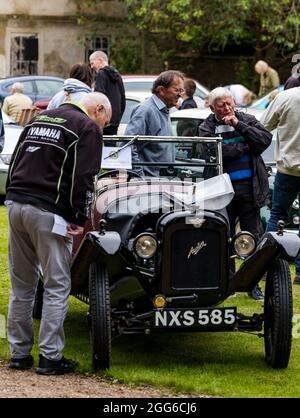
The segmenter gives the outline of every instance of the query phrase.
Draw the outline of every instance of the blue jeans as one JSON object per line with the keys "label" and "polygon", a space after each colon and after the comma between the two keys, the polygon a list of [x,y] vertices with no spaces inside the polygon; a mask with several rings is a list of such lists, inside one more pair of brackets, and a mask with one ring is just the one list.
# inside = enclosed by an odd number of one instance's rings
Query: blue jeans
{"label": "blue jeans", "polygon": [[[272,206],[270,218],[266,227],[266,231],[277,231],[277,224],[278,220],[286,220],[288,216],[288,212],[290,207],[295,199],[300,196],[300,176],[293,176],[284,174],[277,171],[274,184],[274,188],[272,200]],[[296,270],[296,274],[300,276],[300,257],[299,255],[295,262]],[[300,224],[299,226],[299,237],[300,235]],[[299,217],[300,215],[300,209],[299,212]]]}

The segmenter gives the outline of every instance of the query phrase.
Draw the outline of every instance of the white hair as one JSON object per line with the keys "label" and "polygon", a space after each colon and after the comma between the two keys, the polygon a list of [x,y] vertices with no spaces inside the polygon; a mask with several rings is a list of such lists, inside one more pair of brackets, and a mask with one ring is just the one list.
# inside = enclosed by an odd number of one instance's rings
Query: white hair
{"label": "white hair", "polygon": [[17,92],[19,93],[23,93],[24,91],[24,86],[23,84],[19,82],[16,82],[12,84],[11,88]]}
{"label": "white hair", "polygon": [[90,55],[89,59],[101,59],[107,63],[108,63],[108,58],[107,54],[102,51],[96,51],[94,52]]}
{"label": "white hair", "polygon": [[88,93],[78,102],[88,110],[90,110],[94,108],[99,105],[103,105],[107,110],[111,108],[111,104],[107,96],[102,93],[98,92],[91,92],[93,93]]}
{"label": "white hair", "polygon": [[234,101],[233,93],[232,95],[231,91],[226,88],[222,87],[217,87],[210,92],[208,96],[208,104],[210,105],[214,105],[215,102],[220,99],[229,97],[233,99]]}
{"label": "white hair", "polygon": [[263,61],[264,60],[259,60],[255,65],[255,70],[260,74],[266,72],[269,66],[268,66],[267,62]]}

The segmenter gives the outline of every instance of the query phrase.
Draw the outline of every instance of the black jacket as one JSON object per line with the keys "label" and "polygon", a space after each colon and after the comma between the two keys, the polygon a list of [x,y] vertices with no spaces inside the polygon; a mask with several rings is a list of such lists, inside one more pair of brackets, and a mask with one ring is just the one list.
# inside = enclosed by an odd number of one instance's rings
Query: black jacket
{"label": "black jacket", "polygon": [[288,78],[284,85],[284,90],[286,90],[291,88],[298,87],[300,86],[300,74],[299,72],[298,77],[294,78],[296,77],[291,76]]}
{"label": "black jacket", "polygon": [[62,216],[68,221],[82,226],[89,216],[93,193],[93,176],[99,172],[102,152],[102,134],[100,129],[87,115],[83,110],[74,104],[63,104],[59,108],[42,112],[37,116],[24,129],[20,137],[12,157],[6,186],[7,190],[6,199],[31,204]]}
{"label": "black jacket", "polygon": [[192,108],[197,108],[197,104],[193,98],[189,98],[184,100],[183,101],[181,105],[180,110]]}
{"label": "black jacket", "polygon": [[[272,140],[272,134],[264,128],[264,126],[252,115],[241,112],[236,112],[235,114],[239,121],[235,129],[239,133],[245,138],[246,142],[244,143],[230,143],[222,144],[222,152],[223,162],[228,164],[231,161],[239,158],[243,156],[244,152],[250,152],[253,170],[253,175],[252,179],[253,183],[253,194],[255,203],[257,207],[261,207],[269,203],[269,187],[267,171],[263,160],[261,154],[270,144]],[[211,114],[199,127],[198,135],[202,137],[216,136],[215,131],[216,126],[219,124],[214,114]]]}
{"label": "black jacket", "polygon": [[114,68],[110,66],[106,66],[98,72],[96,78],[95,91],[100,92],[104,94],[109,98],[112,108],[112,117],[110,123],[111,126],[119,126],[119,124],[125,109],[125,91],[122,79],[118,71]]}

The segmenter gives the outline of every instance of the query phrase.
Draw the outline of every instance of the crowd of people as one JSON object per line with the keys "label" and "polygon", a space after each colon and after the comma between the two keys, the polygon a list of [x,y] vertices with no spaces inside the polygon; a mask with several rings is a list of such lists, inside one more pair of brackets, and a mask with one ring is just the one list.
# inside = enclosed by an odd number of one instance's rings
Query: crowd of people
{"label": "crowd of people", "polygon": [[[64,341],[63,325],[67,310],[67,303],[71,285],[70,268],[72,237],[82,233],[84,222],[89,218],[93,187],[93,176],[99,171],[101,160],[102,134],[115,135],[125,108],[125,91],[121,76],[117,70],[109,64],[107,55],[101,51],[95,51],[89,58],[89,64],[75,64],[71,69],[63,89],[52,98],[47,110],[38,115],[24,128],[12,157],[8,176],[6,201],[9,219],[9,266],[11,281],[11,290],[8,319],[8,338],[11,355],[10,367],[16,369],[27,369],[33,366],[31,351],[33,344],[32,306],[40,270],[42,268],[44,279],[43,311],[39,334],[40,355],[37,373],[48,375],[64,374],[74,370],[76,362],[63,357]],[[230,176],[235,194],[228,208],[231,234],[235,233],[237,218],[242,229],[252,232],[258,239],[261,235],[260,208],[268,202],[269,194],[268,175],[261,154],[270,144],[272,139],[271,130],[278,127],[276,151],[277,172],[270,219],[267,226],[268,232],[276,229],[278,220],[286,217],[288,209],[300,190],[300,130],[298,120],[298,111],[300,103],[300,90],[290,79],[286,86],[287,90],[276,96],[259,122],[254,116],[236,110],[236,105],[244,104],[250,100],[252,92],[239,86],[229,88],[217,87],[210,92],[206,101],[212,112],[199,127],[198,136],[223,136],[222,151],[224,170]],[[160,74],[153,83],[151,97],[133,110],[125,135],[172,136],[169,111],[174,105],[181,109],[198,107],[193,97],[196,87],[194,80],[186,78],[181,72],[169,70]],[[132,153],[133,161],[153,163],[175,162],[174,144],[151,142],[133,147]],[[19,107],[32,106],[32,102],[23,93],[21,83],[14,83],[11,96],[4,100],[3,110],[13,117]],[[279,85],[278,73],[263,61],[258,61],[254,68],[260,75],[260,95]],[[142,176],[159,176],[159,168],[151,165],[137,168]],[[66,222],[66,235],[61,235],[52,232],[55,222]],[[256,300],[264,300],[260,289],[257,285],[249,295]],[[295,283],[300,283],[300,261],[296,261]],[[94,88],[92,81],[92,69],[97,73]],[[44,133],[50,125],[52,130],[48,137]],[[39,135],[43,135],[43,142],[39,141]]]}

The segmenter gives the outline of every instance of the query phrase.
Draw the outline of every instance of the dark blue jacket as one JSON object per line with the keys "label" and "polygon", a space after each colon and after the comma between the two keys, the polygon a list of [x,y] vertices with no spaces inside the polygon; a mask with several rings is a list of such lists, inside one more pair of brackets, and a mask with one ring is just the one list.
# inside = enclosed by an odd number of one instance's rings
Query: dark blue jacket
{"label": "dark blue jacket", "polygon": [[[272,134],[252,115],[241,112],[236,112],[235,114],[239,121],[235,129],[240,135],[244,137],[245,142],[222,143],[222,155],[224,165],[228,165],[232,161],[241,158],[245,153],[249,153],[251,158],[253,173],[252,181],[253,185],[253,194],[255,203],[257,207],[261,207],[269,203],[269,188],[267,171],[263,160],[261,156],[262,152],[271,144],[272,138]],[[212,137],[216,136],[216,126],[220,124],[213,113],[199,126],[199,131],[198,133],[200,137]]]}

